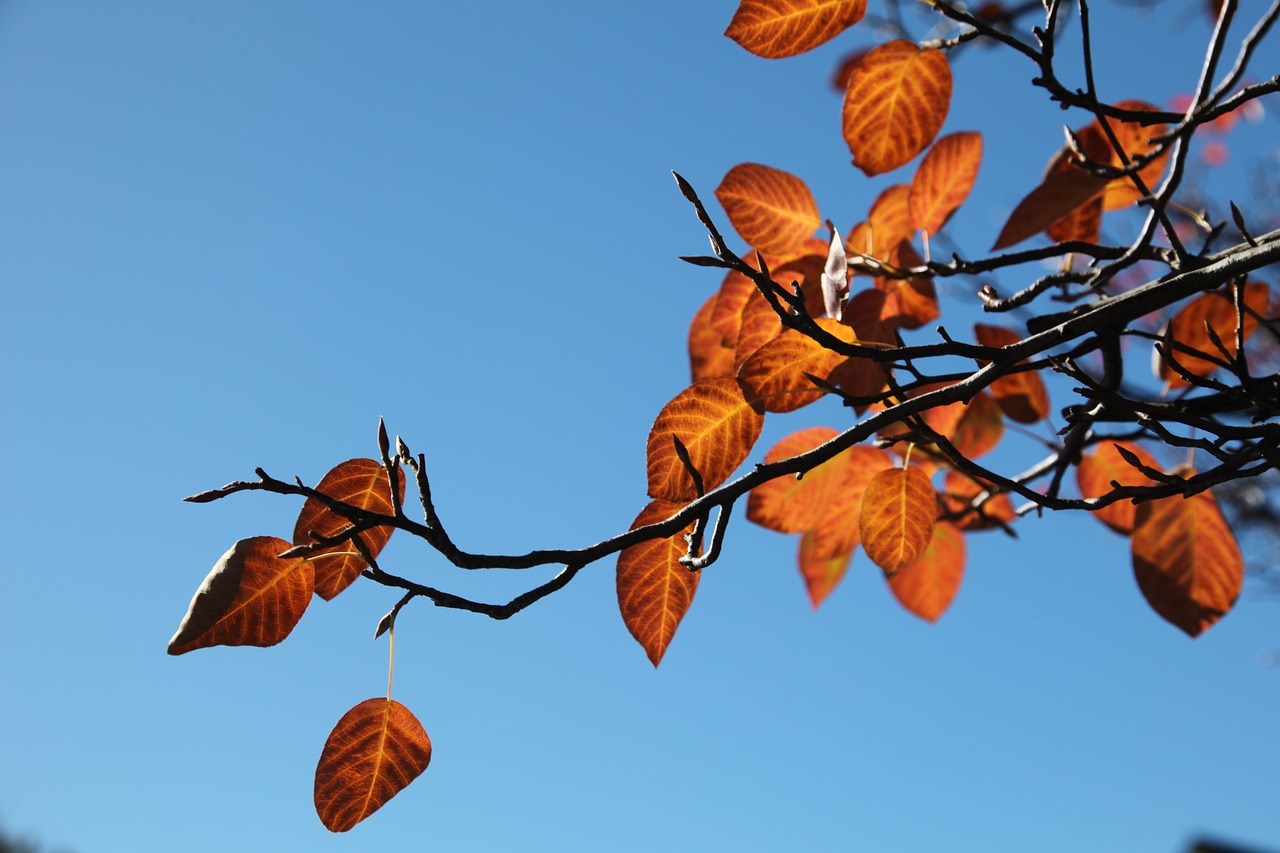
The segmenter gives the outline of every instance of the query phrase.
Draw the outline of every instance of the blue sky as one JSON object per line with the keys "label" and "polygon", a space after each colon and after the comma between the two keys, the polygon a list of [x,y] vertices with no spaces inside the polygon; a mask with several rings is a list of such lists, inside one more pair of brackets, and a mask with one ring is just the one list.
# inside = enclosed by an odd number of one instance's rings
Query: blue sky
{"label": "blue sky", "polygon": [[[850,166],[829,71],[866,33],[785,62],[760,61],[721,36],[735,2],[368,3],[7,0],[0,4],[0,381],[0,511],[8,537],[0,625],[0,827],[78,851],[551,850],[1177,851],[1198,833],[1280,848],[1273,789],[1280,751],[1277,601],[1252,585],[1227,619],[1194,643],[1151,613],[1133,583],[1126,543],[1087,517],[1027,518],[1020,539],[970,537],[967,577],[953,609],[932,627],[902,611],[863,555],[821,611],[811,611],[794,565],[797,541],[736,522],[660,669],[654,671],[617,616],[612,560],[591,567],[562,592],[504,624],[415,602],[399,619],[395,695],[417,714],[436,743],[432,767],[384,809],[347,835],[330,836],[313,813],[311,777],[327,732],[349,707],[384,690],[387,647],[372,631],[396,596],[368,582],[311,609],[292,636],[275,649],[210,649],[171,659],[164,650],[201,578],[236,538],[291,533],[297,502],[252,494],[201,507],[180,498],[265,469],[314,481],[340,460],[373,454],[378,416],[429,459],[439,511],[462,548],[493,552],[588,544],[624,529],[645,502],[644,449],[652,418],[687,382],[687,322],[720,280],[675,258],[705,251],[706,239],[668,174],[679,169],[706,197],[735,162],[760,161],[804,177],[825,213],[846,229],[900,172],[871,182]],[[956,242],[979,254],[1061,141],[1062,114],[1026,85],[1032,69],[994,51],[971,51],[955,65],[957,93],[945,130],[982,129],[988,136],[979,187],[949,227]],[[1195,56],[1205,32],[1198,4],[1174,2],[1159,22],[1123,11],[1121,31],[1098,46],[1104,93],[1163,102],[1194,85],[1194,62],[1172,74],[1153,59]],[[390,569],[463,594],[503,601],[547,575],[459,575],[426,548],[397,536],[385,552]],[[1246,199],[1245,155],[1276,135],[1274,118],[1238,130],[1233,165],[1207,180]],[[758,453],[800,425],[845,423],[840,407],[825,402],[767,424]],[[944,286],[944,310],[971,321],[971,285]],[[1257,58],[1260,76],[1279,58],[1271,44]]]}

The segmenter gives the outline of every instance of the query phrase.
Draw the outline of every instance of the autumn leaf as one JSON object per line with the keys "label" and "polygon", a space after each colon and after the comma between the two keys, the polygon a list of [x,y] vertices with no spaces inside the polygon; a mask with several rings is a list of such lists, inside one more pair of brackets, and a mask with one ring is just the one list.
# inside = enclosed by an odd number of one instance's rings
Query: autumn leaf
{"label": "autumn leaf", "polygon": [[[387,515],[394,513],[386,473],[381,464],[373,459],[351,459],[335,467],[324,476],[316,487],[317,491],[331,498],[371,512]],[[354,545],[349,542],[323,549],[311,558],[315,571],[315,592],[329,601],[351,584],[366,566],[365,560],[354,554]],[[340,533],[353,524],[350,520],[336,513],[316,498],[307,498],[295,525],[293,544],[304,545],[317,541],[311,534],[330,536]],[[377,556],[390,538],[394,528],[380,525],[360,533],[361,538],[373,556]],[[404,497],[405,479],[402,473],[399,479],[400,499]],[[320,556],[329,553],[336,556]]]}
{"label": "autumn leaf", "polygon": [[916,229],[930,233],[938,232],[950,216],[966,199],[976,180],[982,155],[982,136],[976,132],[958,132],[943,137],[935,143],[918,167],[911,183],[908,204],[912,226]]}
{"label": "autumn leaf", "polygon": [[868,288],[854,294],[846,305],[841,320],[853,328],[858,341],[865,343],[877,343],[883,345],[895,345],[896,313],[890,315],[886,305],[889,295],[877,288]]}
{"label": "autumn leaf", "polygon": [[315,772],[314,797],[316,811],[325,827],[333,832],[345,832],[376,811],[420,775],[430,763],[433,745],[421,724],[407,708],[397,701],[382,697],[364,700],[344,714],[331,732],[325,744]]}
{"label": "autumn leaf", "polygon": [[[1229,355],[1234,356],[1236,352],[1237,315],[1230,289],[1205,293],[1185,305],[1168,323],[1161,337],[1168,337],[1187,347],[1204,353],[1220,361],[1225,359],[1223,354],[1213,342],[1206,327],[1211,327]],[[1252,282],[1244,286],[1242,301],[1246,309],[1243,315],[1241,327],[1244,339],[1249,339],[1259,323],[1254,315],[1266,316],[1269,302],[1269,289],[1266,283]],[[1220,367],[1216,362],[1174,348],[1172,356],[1185,371],[1196,376],[1207,377]],[[1155,362],[1157,377],[1175,387],[1184,387],[1189,384],[1158,354]]]}
{"label": "autumn leaf", "polygon": [[798,553],[798,565],[812,608],[817,609],[844,577],[853,558],[853,547],[846,550],[838,550],[834,555],[826,553],[827,549],[816,531],[805,531],[801,537]]}
{"label": "autumn leaf", "polygon": [[[1003,434],[1004,425],[999,408],[990,394],[984,390],[979,392],[967,403],[955,403],[961,408],[959,417],[949,439],[959,453],[969,459],[975,459],[991,451],[999,442]],[[925,416],[927,422],[929,412]]]}
{"label": "autumn leaf", "polygon": [[932,535],[937,520],[937,499],[928,477],[916,466],[908,466],[880,471],[868,483],[863,497],[859,520],[861,544],[873,562],[887,573],[891,574],[915,562],[924,551]]}
{"label": "autumn leaf", "polygon": [[[878,275],[875,279],[876,287],[884,291],[886,296],[883,314],[886,321],[906,329],[915,329],[939,317],[939,307],[935,287],[931,278],[926,276],[913,276],[908,279]],[[901,242],[889,253],[888,260],[892,265],[904,269],[919,267],[924,262],[910,243]]]}
{"label": "autumn leaf", "polygon": [[[1151,454],[1138,445],[1127,442],[1104,442],[1099,444],[1094,452],[1083,456],[1076,470],[1077,484],[1082,496],[1089,499],[1101,497],[1112,492],[1112,481],[1124,486],[1144,486],[1158,484],[1129,463],[1115,447],[1120,445],[1144,465],[1153,470],[1160,471],[1164,470]],[[1132,501],[1122,500],[1093,511],[1094,517],[1122,535],[1129,535],[1134,529],[1136,509]]]}
{"label": "autumn leaf", "polygon": [[300,620],[315,589],[312,564],[300,558],[282,559],[276,556],[290,548],[290,543],[274,537],[260,536],[238,541],[219,559],[194,596],[180,626],[168,645],[168,654],[179,655],[200,648],[222,645],[272,646],[284,640]]}
{"label": "autumn leaf", "polygon": [[855,225],[846,239],[846,254],[851,255],[863,255],[882,261],[888,261],[892,253],[902,241],[911,239],[914,232],[909,210],[910,185],[896,184],[888,187],[879,194],[869,209],[867,220]]}
{"label": "autumn leaf", "polygon": [[725,345],[722,335],[712,324],[711,320],[720,294],[712,294],[695,315],[689,330],[688,341],[692,382],[723,376],[732,376],[734,372],[734,348]]}
{"label": "autumn leaf", "polygon": [[1242,588],[1244,568],[1241,552],[1211,493],[1205,492],[1186,498],[1176,496],[1139,504],[1132,539],[1132,554],[1136,580],[1146,600],[1161,617],[1194,638],[1220,619],[1234,605]]}
{"label": "autumn leaf", "polygon": [[930,622],[936,621],[951,604],[963,577],[966,552],[963,532],[953,524],[939,521],[923,553],[912,563],[886,577],[893,594],[908,611]]}
{"label": "autumn leaf", "polygon": [[[1166,127],[1163,123],[1145,124],[1108,118],[1108,123],[1129,160],[1152,153],[1157,147],[1151,140],[1165,135]],[[1120,169],[1124,164],[1097,120],[1076,132],[1082,153],[1091,161]],[[1103,197],[1103,206],[1106,211],[1126,207],[1138,201],[1143,196],[1132,179],[1128,176],[1111,180],[1106,186]],[[1167,151],[1138,170],[1138,174],[1148,189],[1154,191],[1168,161]],[[1138,112],[1158,111],[1157,107],[1147,102],[1138,100],[1126,100],[1115,103],[1114,108]]]}
{"label": "autumn leaf", "polygon": [[[996,380],[988,387],[998,405],[1010,419],[1023,424],[1035,423],[1047,417],[1049,410],[1049,400],[1043,381],[1038,373],[1033,371],[1023,371],[1002,376]],[[980,345],[995,348],[1002,348],[1018,342],[1022,339],[1016,332],[1003,327],[975,323],[975,338]],[[1017,364],[1025,364],[1024,359]]]}
{"label": "autumn leaf", "polygon": [[1043,231],[1101,193],[1108,183],[1106,178],[1095,176],[1076,168],[1057,170],[1051,166],[1042,183],[1021,200],[1010,215],[992,247],[992,251],[1004,249]]}
{"label": "autumn leaf", "polygon": [[742,0],[725,34],[755,55],[771,59],[790,57],[807,51],[824,43],[861,20],[866,10],[866,0]]}
{"label": "autumn leaf", "polygon": [[947,472],[944,481],[945,492],[941,496],[947,513],[954,517],[949,520],[962,530],[969,531],[985,530],[997,527],[999,521],[1009,525],[1016,520],[1016,515],[1008,494],[996,494],[988,498],[982,505],[980,511],[972,506],[974,499],[983,492],[989,490],[987,486],[958,471],[952,470]]}
{"label": "autumn leaf", "polygon": [[722,283],[716,299],[710,322],[713,328],[720,334],[723,345],[732,348],[736,347],[742,322],[743,311],[750,296],[757,291],[755,284],[750,278],[734,269],[728,273]]}
{"label": "autumn leaf", "polygon": [[[819,399],[825,392],[815,386],[810,376],[825,380],[846,361],[847,357],[828,349],[807,335],[793,329],[786,329],[777,337],[760,347],[740,368],[737,375],[747,402],[757,404],[767,412],[791,412]],[[846,343],[854,343],[854,330],[834,319],[820,318],[815,322],[825,331]]]}
{"label": "autumn leaf", "polygon": [[711,490],[723,483],[745,460],[759,435],[763,424],[763,414],[747,402],[737,381],[729,376],[697,382],[680,393],[661,410],[650,432],[647,445],[649,497],[673,501],[688,501],[698,497],[697,490],[684,464],[676,453],[673,436],[682,442],[694,467],[700,475],[706,490]]}
{"label": "autumn leaf", "polygon": [[767,253],[786,254],[803,244],[822,223],[816,203],[804,182],[792,174],[760,164],[744,163],[733,167],[715,191],[733,226],[744,240],[754,248]]}
{"label": "autumn leaf", "polygon": [[869,176],[891,171],[912,159],[931,143],[946,119],[953,85],[949,63],[942,51],[918,46],[906,40],[894,40],[875,48],[862,57],[850,75],[843,106],[843,135],[854,157],[854,164]]}
{"label": "autumn leaf", "polygon": [[[678,627],[691,605],[701,575],[678,562],[686,555],[688,547],[685,536],[693,530],[692,524],[670,537],[645,541],[621,550],[617,566],[617,589],[620,612],[629,631],[641,645],[654,666],[658,666]],[[630,530],[667,519],[681,508],[681,504],[655,499],[640,512]]]}

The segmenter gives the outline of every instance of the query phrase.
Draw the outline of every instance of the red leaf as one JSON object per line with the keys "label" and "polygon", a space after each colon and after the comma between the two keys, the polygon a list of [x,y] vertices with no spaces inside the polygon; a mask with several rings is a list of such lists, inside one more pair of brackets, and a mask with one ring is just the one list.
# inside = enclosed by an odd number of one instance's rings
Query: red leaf
{"label": "red leaf", "polygon": [[[650,540],[622,549],[617,566],[617,590],[620,611],[627,628],[644,649],[654,667],[658,666],[680,623],[689,609],[701,575],[678,562],[688,552],[685,536],[693,530],[692,524],[669,538]],[[642,510],[633,523],[631,529],[666,520],[681,508],[679,504],[655,499]]]}
{"label": "red leaf", "polygon": [[800,54],[828,41],[862,19],[866,9],[866,0],[742,0],[725,34],[750,52],[764,58],[776,59]]}
{"label": "red leaf", "polygon": [[920,48],[910,41],[894,40],[880,46],[864,55],[851,72],[843,106],[843,134],[854,157],[854,164],[870,177],[896,168],[911,160],[933,141],[948,112],[952,86],[950,64],[941,50]]}
{"label": "red leaf", "polygon": [[331,832],[345,832],[373,813],[420,775],[429,764],[432,752],[431,741],[420,723],[408,709],[399,702],[384,697],[365,700],[345,713],[327,738],[315,772],[314,799],[317,815]]}
{"label": "red leaf", "polygon": [[763,415],[747,402],[737,381],[727,376],[698,382],[683,391],[663,408],[650,431],[647,446],[649,497],[680,502],[699,497],[694,482],[676,452],[673,436],[678,437],[688,451],[691,462],[703,480],[704,489],[708,491],[722,484],[745,460],[759,435],[763,424]]}
{"label": "red leaf", "polygon": [[750,246],[766,253],[786,254],[800,247],[822,223],[816,203],[804,182],[792,174],[760,164],[746,163],[732,167],[715,192],[735,229]]}

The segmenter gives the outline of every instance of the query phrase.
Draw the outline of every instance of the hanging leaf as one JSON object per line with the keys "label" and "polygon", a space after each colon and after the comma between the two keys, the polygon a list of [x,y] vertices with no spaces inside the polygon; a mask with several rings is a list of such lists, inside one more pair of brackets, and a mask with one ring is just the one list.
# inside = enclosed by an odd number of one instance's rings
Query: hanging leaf
{"label": "hanging leaf", "polygon": [[999,442],[1003,434],[1003,422],[999,408],[991,396],[985,390],[977,393],[968,403],[951,404],[961,406],[961,412],[950,438],[951,442],[962,455],[970,459],[975,459],[991,451]]}
{"label": "hanging leaf", "polygon": [[[1225,358],[1212,340],[1206,327],[1211,327],[1230,355],[1235,356],[1237,316],[1231,292],[1227,289],[1202,294],[1184,306],[1167,325],[1162,337],[1167,336],[1181,344],[1220,360]],[[1269,301],[1269,289],[1266,283],[1252,282],[1244,286],[1242,300],[1246,310],[1243,315],[1241,328],[1246,341],[1259,325],[1254,314],[1266,317]],[[1206,377],[1219,369],[1218,363],[1180,350],[1173,351],[1173,357],[1184,370],[1196,376]],[[1175,387],[1184,387],[1189,384],[1170,367],[1164,359],[1156,357],[1157,377]]]}
{"label": "hanging leaf", "polygon": [[722,376],[732,376],[734,372],[734,348],[724,345],[722,334],[712,326],[711,319],[718,300],[718,294],[713,294],[695,315],[690,327],[688,338],[692,382]]}
{"label": "hanging leaf", "polygon": [[930,622],[935,622],[952,603],[963,577],[966,553],[963,533],[953,523],[939,522],[926,548],[916,561],[896,572],[888,575],[888,583],[893,594],[908,611]]}
{"label": "hanging leaf", "polygon": [[[1121,147],[1131,161],[1139,156],[1153,152],[1157,146],[1150,141],[1165,134],[1167,128],[1163,123],[1145,124],[1109,119],[1109,123]],[[1075,132],[1082,152],[1091,161],[1121,169],[1124,164],[1099,124],[1095,122]],[[1120,177],[1109,182],[1104,190],[1103,206],[1106,211],[1126,207],[1138,201],[1142,195],[1130,177]],[[1167,165],[1168,151],[1141,168],[1138,173],[1148,189],[1154,191]],[[1114,104],[1115,108],[1139,112],[1152,112],[1160,109],[1146,101],[1126,100]]]}
{"label": "hanging leaf", "polygon": [[[1104,442],[1099,444],[1094,452],[1083,456],[1076,470],[1078,487],[1083,498],[1098,498],[1110,493],[1113,481],[1123,486],[1144,486],[1158,484],[1126,461],[1115,445],[1120,445],[1148,468],[1159,471],[1164,470],[1151,454],[1138,445],[1127,442]],[[1093,515],[1109,527],[1122,535],[1129,535],[1134,529],[1136,508],[1131,501],[1123,500],[1093,511]]]}
{"label": "hanging leaf", "polygon": [[809,189],[802,180],[786,172],[759,164],[745,163],[733,167],[714,191],[734,228],[749,245],[763,252],[783,254],[792,251],[804,243],[822,223],[817,206]]}
{"label": "hanging leaf", "polygon": [[[1104,190],[1055,221],[1045,229],[1050,238],[1059,242],[1074,240],[1092,243],[1098,242],[1100,234],[1103,205]],[[1060,150],[1050,163],[1045,175],[1057,174],[1067,181],[1080,172],[1078,167],[1073,164],[1069,151],[1065,148]]]}
{"label": "hanging leaf", "polygon": [[673,501],[688,501],[697,497],[697,490],[684,464],[677,455],[672,436],[677,437],[688,451],[691,462],[702,478],[706,490],[711,490],[723,483],[745,460],[759,435],[763,424],[763,414],[747,402],[737,381],[729,376],[697,382],[683,391],[663,408],[650,431],[647,446],[649,497]]}
{"label": "hanging leaf", "polygon": [[854,164],[870,177],[890,171],[911,160],[931,143],[946,119],[953,85],[949,64],[942,50],[924,49],[909,41],[895,39],[868,52],[851,72],[843,106],[843,135],[854,157]]}
{"label": "hanging leaf", "polygon": [[376,811],[419,776],[430,763],[432,744],[422,725],[403,704],[385,697],[366,699],[345,713],[328,736],[316,769],[314,788],[315,809],[323,824],[332,832],[345,832]]}
{"label": "hanging leaf", "polygon": [[754,282],[745,275],[737,271],[730,271],[723,281],[717,296],[710,323],[720,335],[723,345],[730,348],[736,348],[744,308],[750,296],[757,291]]}
{"label": "hanging leaf", "polygon": [[[843,466],[839,463],[831,464],[843,456],[838,455],[797,479],[793,476],[779,477],[756,486],[750,493],[747,506],[747,517],[750,521],[780,533],[798,533],[816,526],[822,504],[827,500],[829,493],[826,481]],[[771,464],[809,452],[838,435],[836,430],[822,426],[805,429],[788,435],[772,447],[765,456],[764,464]]]}
{"label": "hanging leaf", "polygon": [[866,10],[866,0],[742,0],[725,34],[751,53],[764,58],[773,59],[795,56],[823,44],[862,19]]}
{"label": "hanging leaf", "polygon": [[1211,494],[1205,492],[1185,499],[1177,496],[1138,505],[1132,539],[1133,566],[1139,587],[1149,604],[1161,617],[1194,638],[1229,612],[1240,594],[1244,570],[1242,555],[1234,537]]}
{"label": "hanging leaf", "polygon": [[966,531],[988,530],[999,526],[996,522],[1012,524],[1017,518],[1008,494],[996,494],[983,503],[980,512],[972,506],[973,499],[983,492],[989,490],[989,485],[977,482],[967,475],[951,469],[945,476],[945,492],[941,496],[947,513],[955,517],[949,520],[960,529]]}
{"label": "hanging leaf", "polygon": [[919,165],[911,183],[908,204],[912,226],[916,229],[930,233],[937,233],[947,220],[966,199],[976,180],[982,155],[982,136],[976,132],[959,132],[945,136],[937,141]]}
{"label": "hanging leaf", "polygon": [[[810,375],[826,381],[848,358],[828,349],[809,336],[792,329],[788,329],[761,347],[739,368],[738,377],[748,403],[758,406],[768,412],[791,412],[819,399],[825,392],[815,386]],[[854,343],[853,329],[834,320],[820,317],[816,322],[825,331],[846,343]]]}
{"label": "hanging leaf", "polygon": [[1004,249],[1043,231],[1101,193],[1108,183],[1106,178],[1096,177],[1080,169],[1072,167],[1061,171],[1050,170],[1042,182],[1015,207],[992,247],[992,252]]}
{"label": "hanging leaf", "polygon": [[[393,511],[386,474],[381,464],[373,459],[351,459],[333,468],[321,480],[315,489],[330,498],[379,514],[390,515]],[[318,554],[335,553],[343,556],[312,557],[315,573],[315,592],[329,601],[352,583],[366,566],[364,560],[354,554],[355,548],[350,542],[321,550]],[[314,532],[324,536],[332,536],[346,529],[353,522],[331,510],[317,499],[308,498],[298,518],[293,535],[294,545],[302,545],[317,541],[310,534]],[[374,557],[381,552],[395,528],[380,525],[359,534]],[[404,496],[405,478],[402,474],[399,478],[400,499]]]}
{"label": "hanging leaf", "polygon": [[928,477],[916,466],[883,470],[872,478],[865,490],[859,519],[861,544],[873,562],[887,573],[891,574],[915,562],[923,552],[933,532],[937,516],[937,499]]}
{"label": "hanging leaf", "polygon": [[890,315],[885,305],[889,295],[877,288],[869,288],[854,294],[847,304],[841,320],[853,328],[858,341],[865,343],[876,343],[888,346],[896,345],[894,332],[899,327],[895,320],[897,314]]}
{"label": "hanging leaf", "polygon": [[801,537],[798,553],[798,561],[799,569],[813,608],[817,609],[844,577],[853,557],[853,548],[828,555],[827,549],[816,531],[806,531]]}
{"label": "hanging leaf", "polygon": [[179,655],[200,648],[221,645],[272,646],[284,640],[300,620],[312,596],[314,577],[311,564],[300,558],[282,559],[276,556],[290,548],[289,542],[273,537],[259,536],[238,541],[219,559],[194,596],[178,630],[168,644],[168,654]]}
{"label": "hanging leaf", "polygon": [[851,255],[863,255],[882,261],[889,261],[898,244],[911,239],[914,231],[909,212],[910,186],[905,184],[896,184],[888,187],[879,194],[869,210],[867,220],[855,225],[846,239],[846,254]]}
{"label": "hanging leaf", "polygon": [[[691,605],[701,575],[678,562],[686,555],[688,547],[686,537],[694,529],[691,525],[669,538],[642,542],[621,550],[617,566],[617,587],[619,606],[625,624],[630,632],[645,650],[653,666],[658,666],[680,623]],[[642,510],[633,523],[631,529],[666,520],[681,508],[681,504],[655,499]]]}
{"label": "hanging leaf", "polygon": [[[1049,410],[1049,401],[1046,389],[1038,372],[1024,371],[1004,376],[994,381],[988,388],[999,406],[1010,419],[1023,424],[1035,423],[1047,417]],[[1002,327],[980,324],[975,324],[975,338],[980,345],[995,348],[1002,348],[1018,342],[1022,339],[1016,332]],[[1017,364],[1026,364],[1025,358]]]}
{"label": "hanging leaf", "polygon": [[[883,313],[885,321],[902,328],[915,329],[939,317],[939,307],[934,283],[930,277],[916,276],[906,279],[880,276],[875,279],[876,288],[884,290],[886,297]],[[891,264],[902,269],[910,269],[922,265],[923,261],[910,243],[900,242],[889,254],[888,259]]]}
{"label": "hanging leaf", "polygon": [[885,452],[874,447],[856,446],[848,449],[829,461],[834,467],[822,487],[827,496],[816,501],[816,519],[812,528],[806,531],[800,546],[799,567],[813,606],[817,608],[840,580],[854,550],[860,544],[860,528],[858,522],[868,485],[877,474],[893,468],[893,459]]}

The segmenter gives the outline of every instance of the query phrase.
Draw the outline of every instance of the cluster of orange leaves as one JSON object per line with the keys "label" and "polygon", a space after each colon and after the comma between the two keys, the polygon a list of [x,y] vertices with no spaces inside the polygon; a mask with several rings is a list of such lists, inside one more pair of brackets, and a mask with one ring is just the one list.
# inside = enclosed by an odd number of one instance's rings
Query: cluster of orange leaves
{"label": "cluster of orange leaves", "polygon": [[[736,232],[763,258],[777,283],[799,285],[808,312],[823,331],[846,343],[887,346],[940,314],[934,286],[914,242],[919,234],[923,250],[967,197],[979,174],[982,135],[965,130],[937,138],[949,110],[952,77],[945,52],[895,40],[860,55],[844,68],[843,132],[855,165],[869,176],[897,169],[927,149],[911,180],[885,189],[839,247],[852,265],[836,294],[822,277],[837,249],[814,236],[825,222],[807,185],[792,174],[760,164],[740,164],[729,171],[715,192]],[[1017,519],[1008,497],[952,468],[940,455],[920,446],[900,461],[877,447],[851,447],[798,478],[778,478],[753,489],[748,500],[747,518],[780,533],[800,534],[798,568],[816,608],[843,578],[859,545],[882,571],[893,594],[910,612],[933,622],[950,606],[964,574],[966,532],[1006,527]],[[665,519],[702,493],[724,483],[750,455],[767,414],[795,411],[836,388],[850,400],[878,398],[889,405],[884,369],[872,359],[842,356],[781,322],[771,303],[749,277],[732,270],[694,317],[688,338],[693,383],[662,408],[648,437],[647,460],[650,502],[632,528]],[[1194,637],[1231,608],[1243,582],[1243,558],[1211,494],[1187,498],[1109,505],[1096,513],[1109,527],[1130,537],[1137,585],[1157,613]],[[1055,241],[1097,242],[1102,212],[1130,206],[1141,196],[1131,177],[1099,176],[1100,167],[1118,169],[1150,154],[1163,125],[1110,120],[1109,127],[1125,154],[1119,155],[1098,120],[1076,131],[1051,159],[1042,181],[1013,211],[992,248],[1002,249],[1044,231]],[[656,667],[697,591],[698,575],[686,565],[688,531],[625,549],[618,562],[617,587],[623,619]],[[823,43],[863,17],[865,0],[743,0],[726,34],[762,58],[790,57]],[[969,460],[988,452],[1001,440],[1005,420],[1033,425],[1050,415],[1049,398],[1039,374],[1028,370],[1003,376],[969,402],[933,408],[921,418]],[[1214,291],[1191,301],[1166,326],[1165,339],[1183,373],[1206,377],[1233,356],[1237,315],[1230,297]],[[1159,473],[1159,464],[1138,446],[1101,444],[1078,463],[1081,496],[1095,499],[1120,486],[1154,483],[1134,463]],[[836,430],[818,426],[786,436],[765,454],[766,464],[806,453],[838,435]],[[1022,339],[1010,328],[978,324],[973,332],[979,345],[1002,348]],[[1161,178],[1166,158],[1153,156],[1137,172],[1148,187]],[[1243,298],[1259,314],[1269,301],[1265,285],[1249,284]],[[1187,381],[1159,355],[1156,374],[1174,387]],[[1124,101],[1114,106],[1137,113],[1155,109],[1140,101]]]}

